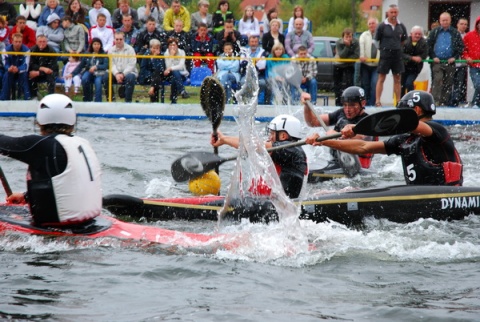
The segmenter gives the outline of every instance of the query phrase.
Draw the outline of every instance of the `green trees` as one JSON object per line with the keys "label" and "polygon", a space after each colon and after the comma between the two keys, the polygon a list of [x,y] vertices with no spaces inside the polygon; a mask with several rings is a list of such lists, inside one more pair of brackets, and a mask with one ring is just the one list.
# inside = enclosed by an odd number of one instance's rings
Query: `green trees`
{"label": "green trees", "polygon": [[344,29],[348,27],[352,28],[356,31],[362,30],[366,24],[366,20],[362,16],[359,7],[361,0],[281,0],[280,10],[280,15],[285,22],[293,15],[293,9],[296,5],[300,5],[304,8],[305,16],[312,21],[313,25],[312,31],[313,35],[324,36],[332,36],[339,37]]}
{"label": "green trees", "polygon": [[[340,36],[344,28],[350,27],[357,31],[363,31],[366,27],[366,21],[367,17],[363,17],[358,6],[363,0],[280,0],[280,4],[278,7],[279,14],[283,21],[287,22],[293,14],[293,9],[296,5],[300,5],[304,8],[305,16],[313,22],[312,34],[320,36]],[[241,7],[242,0],[229,0],[231,10],[237,19],[241,18],[243,14]],[[197,0],[182,0],[182,4],[192,13],[198,10],[197,5]],[[105,0],[105,6],[113,12],[116,7],[116,0]],[[210,12],[212,13],[216,10],[219,0],[210,0]],[[144,4],[144,0],[132,0],[132,7],[137,8]],[[382,19],[379,15],[377,18]],[[170,3],[168,0],[165,2]]]}

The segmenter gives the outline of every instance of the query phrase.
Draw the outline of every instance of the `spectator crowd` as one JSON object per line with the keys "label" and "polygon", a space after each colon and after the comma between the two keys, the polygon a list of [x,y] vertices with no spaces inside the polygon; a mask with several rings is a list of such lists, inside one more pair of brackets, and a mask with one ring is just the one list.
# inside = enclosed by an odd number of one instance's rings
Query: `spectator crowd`
{"label": "spectator crowd", "polygon": [[[62,79],[66,94],[73,95],[83,92],[83,100],[101,102],[103,95],[116,85],[118,90],[113,92],[127,102],[132,102],[135,84],[146,85],[151,102],[158,102],[160,89],[166,81],[171,85],[170,101],[176,104],[178,97],[189,98],[185,85],[193,68],[205,67],[217,77],[226,90],[228,101],[234,101],[233,92],[244,84],[247,61],[242,56],[255,57],[255,66],[258,72],[260,89],[263,94],[260,104],[271,104],[274,86],[286,81],[276,73],[274,67],[293,61],[302,74],[300,87],[310,94],[312,103],[316,105],[317,91],[317,64],[312,55],[315,48],[313,37],[307,26],[311,23],[301,6],[295,6],[286,31],[275,7],[269,10],[260,21],[255,17],[253,6],[246,6],[241,16],[231,11],[229,0],[220,0],[216,9],[210,10],[209,0],[198,0],[196,12],[190,13],[180,0],[172,0],[169,8],[162,8],[156,0],[145,0],[145,4],[136,9],[132,8],[129,0],[118,0],[116,9],[112,12],[106,9],[103,0],[92,0],[88,7],[79,0],[69,0],[65,7],[57,0],[46,0],[44,4],[31,0],[27,0],[17,8],[4,0],[0,0],[0,50],[4,52],[0,61],[0,100],[23,99],[28,100],[37,97],[39,84],[46,83],[48,93],[54,93],[57,80]],[[336,43],[334,74],[335,104],[340,107],[342,91],[355,84],[356,61],[358,65],[359,82],[366,93],[367,105],[380,107],[385,77],[391,70],[394,80],[394,92],[397,99],[414,88],[414,82],[423,67],[424,59],[431,58],[432,94],[438,106],[466,104],[466,81],[468,65],[475,89],[480,88],[480,68],[479,27],[467,34],[468,20],[459,18],[457,29],[451,26],[451,15],[445,12],[439,18],[439,26],[432,30],[425,39],[423,27],[414,26],[408,35],[406,27],[398,20],[399,9],[395,4],[388,8],[385,21],[379,23],[376,18],[368,18],[368,28],[357,40],[351,28],[346,28]],[[472,105],[479,105],[480,93],[475,92]],[[299,97],[295,89],[291,89],[292,97]],[[107,54],[112,55],[110,68]],[[458,62],[463,57],[468,63]]]}

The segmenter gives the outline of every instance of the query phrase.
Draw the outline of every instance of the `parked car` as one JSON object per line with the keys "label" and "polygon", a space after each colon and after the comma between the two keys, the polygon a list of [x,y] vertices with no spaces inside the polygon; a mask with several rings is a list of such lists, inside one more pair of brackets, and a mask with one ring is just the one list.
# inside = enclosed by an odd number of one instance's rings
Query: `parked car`
{"label": "parked car", "polygon": [[[315,36],[314,39],[315,47],[312,55],[316,58],[335,58],[336,41],[340,38],[335,37],[331,37]],[[333,61],[323,62],[319,61],[317,64],[317,77],[316,77],[319,89],[332,90],[333,88]]]}

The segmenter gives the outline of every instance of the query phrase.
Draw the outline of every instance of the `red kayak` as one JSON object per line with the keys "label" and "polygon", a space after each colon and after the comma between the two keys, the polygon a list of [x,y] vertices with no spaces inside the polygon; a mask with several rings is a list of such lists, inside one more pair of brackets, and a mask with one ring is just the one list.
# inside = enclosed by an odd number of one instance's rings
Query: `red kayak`
{"label": "red kayak", "polygon": [[2,204],[0,207],[0,233],[4,234],[9,231],[29,234],[50,236],[63,237],[107,238],[117,238],[122,240],[126,240],[148,242],[179,246],[187,248],[191,247],[206,246],[217,248],[229,249],[234,248],[235,244],[233,238],[226,238],[226,235],[218,234],[211,235],[176,231],[153,226],[123,222],[112,217],[101,215],[85,224],[73,226],[66,228],[42,228],[31,225],[28,207],[21,205]]}

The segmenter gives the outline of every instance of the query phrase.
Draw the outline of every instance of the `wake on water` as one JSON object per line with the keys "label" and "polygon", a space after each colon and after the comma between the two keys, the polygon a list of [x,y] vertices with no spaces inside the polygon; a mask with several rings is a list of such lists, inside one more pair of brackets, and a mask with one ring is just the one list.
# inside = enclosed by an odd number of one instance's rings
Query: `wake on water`
{"label": "wake on water", "polygon": [[[238,103],[235,110],[239,130],[240,144],[236,164],[232,173],[226,199],[228,204],[232,196],[252,197],[252,183],[262,180],[272,188],[272,196],[268,197],[274,205],[279,215],[279,221],[267,225],[250,223],[246,220],[238,223],[223,222],[217,227],[224,236],[222,242],[227,243],[235,243],[236,247],[228,250],[216,247],[212,243],[204,244],[200,243],[190,250],[166,245],[155,245],[141,242],[134,245],[113,239],[88,240],[80,239],[62,239],[16,234],[3,234],[0,239],[0,250],[4,251],[41,253],[62,252],[87,248],[105,247],[114,249],[139,246],[149,252],[158,249],[163,254],[182,254],[206,255],[219,259],[250,261],[290,267],[297,267],[315,265],[337,257],[359,254],[381,260],[432,262],[450,262],[480,260],[479,234],[480,222],[478,216],[473,215],[460,222],[443,222],[427,219],[408,224],[396,224],[385,220],[367,219],[362,230],[351,229],[335,222],[317,223],[298,220],[298,209],[285,194],[270,157],[265,148],[262,135],[256,130],[254,118],[258,93],[258,80],[253,62],[248,63],[246,84],[236,95]],[[177,230],[188,230],[209,234],[217,234],[216,228],[210,224],[163,222],[149,224]],[[172,185],[169,178],[156,178],[147,183],[146,191],[147,195],[167,195],[172,193]],[[361,178],[351,180],[344,179],[322,185],[325,189],[338,190],[339,183],[344,186],[368,187],[378,185],[375,179]],[[401,169],[397,159],[391,163],[382,163],[381,170],[388,185],[388,173],[392,172],[392,178],[401,178]],[[274,91],[277,101],[289,96],[289,91],[284,88],[278,88]],[[313,188],[305,185],[303,195],[315,193]],[[298,116],[300,110],[292,107],[292,114]],[[375,163],[383,160],[384,155],[374,160]]]}

